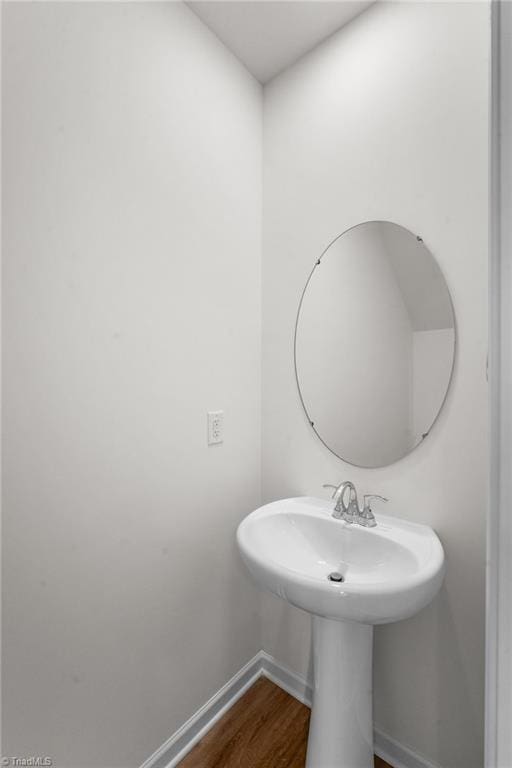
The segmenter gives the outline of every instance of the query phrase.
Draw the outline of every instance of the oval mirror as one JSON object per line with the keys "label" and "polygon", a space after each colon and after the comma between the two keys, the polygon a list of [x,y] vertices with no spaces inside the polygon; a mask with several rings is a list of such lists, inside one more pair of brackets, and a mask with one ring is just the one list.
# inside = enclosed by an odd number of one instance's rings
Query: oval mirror
{"label": "oval mirror", "polygon": [[451,379],[455,354],[455,317],[448,288],[436,261],[419,236],[394,223],[374,221],[357,225],[335,239],[316,262],[306,284],[299,306],[295,336],[295,367],[300,396],[308,419],[317,435],[332,452],[349,463],[363,467],[378,467],[391,464],[407,454],[427,436],[443,405]]}

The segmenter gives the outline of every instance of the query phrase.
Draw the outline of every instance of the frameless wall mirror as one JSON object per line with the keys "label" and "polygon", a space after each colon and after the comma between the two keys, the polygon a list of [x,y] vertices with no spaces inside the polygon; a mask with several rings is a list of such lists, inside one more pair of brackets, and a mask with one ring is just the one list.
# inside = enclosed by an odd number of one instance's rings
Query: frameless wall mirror
{"label": "frameless wall mirror", "polygon": [[451,379],[455,354],[455,317],[448,288],[436,261],[419,236],[394,223],[374,221],[357,225],[335,239],[316,262],[307,282],[300,301],[295,331],[295,367],[300,396],[308,419],[317,435],[332,452],[349,463],[364,467],[379,467],[393,463],[411,451],[427,436],[443,405]]}

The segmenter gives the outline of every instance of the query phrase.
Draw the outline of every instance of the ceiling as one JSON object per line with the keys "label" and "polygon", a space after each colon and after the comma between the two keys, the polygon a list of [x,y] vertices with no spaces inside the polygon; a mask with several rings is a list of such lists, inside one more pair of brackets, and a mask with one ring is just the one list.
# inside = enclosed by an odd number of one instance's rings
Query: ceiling
{"label": "ceiling", "polygon": [[267,82],[371,5],[373,1],[300,0],[190,0],[187,4],[197,15],[238,58],[261,83]]}

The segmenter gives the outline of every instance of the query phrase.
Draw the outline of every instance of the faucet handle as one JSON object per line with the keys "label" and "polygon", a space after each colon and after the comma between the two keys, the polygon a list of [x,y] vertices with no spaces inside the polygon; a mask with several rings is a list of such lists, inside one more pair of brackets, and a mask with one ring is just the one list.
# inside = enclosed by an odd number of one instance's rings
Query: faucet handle
{"label": "faucet handle", "polygon": [[377,499],[386,503],[389,501],[387,498],[377,494],[367,494],[363,496],[363,500],[364,508],[367,508],[371,510],[371,503],[366,500],[373,499]]}
{"label": "faucet handle", "polygon": [[389,499],[377,494],[367,494],[363,496],[363,510],[359,516],[359,524],[365,527],[375,527],[377,524],[371,508],[371,500],[376,499],[385,502]]}
{"label": "faucet handle", "polygon": [[327,488],[334,489],[334,491],[335,493],[333,493],[332,498],[334,498],[336,493],[337,489],[338,491],[338,486],[330,484],[323,484],[322,486],[323,488]]}

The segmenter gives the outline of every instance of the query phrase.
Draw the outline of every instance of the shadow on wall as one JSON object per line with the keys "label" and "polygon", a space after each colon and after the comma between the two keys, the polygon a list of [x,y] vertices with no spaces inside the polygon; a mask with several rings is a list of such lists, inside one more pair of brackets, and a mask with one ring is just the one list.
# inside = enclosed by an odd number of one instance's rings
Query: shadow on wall
{"label": "shadow on wall", "polygon": [[[445,584],[434,601],[416,616],[396,624],[382,625],[375,628],[374,652],[375,656],[374,681],[376,727],[397,739],[404,745],[424,755],[435,753],[447,756],[446,768],[463,768],[460,761],[460,746],[453,738],[454,733],[464,733],[466,742],[464,749],[477,757],[481,752],[480,731],[484,713],[471,704],[471,690],[467,684],[461,691],[461,681],[465,680],[461,646],[452,614],[447,586]],[[408,743],[407,735],[411,722],[424,718],[434,725],[431,732],[437,742],[421,745]],[[396,691],[406,687],[415,689],[415,706],[409,709],[405,719],[400,703],[401,696],[397,695],[392,699],[381,697],[380,691]],[[435,649],[435,653],[425,656],[418,652],[416,640],[420,634]],[[416,670],[415,678],[400,679],[401,669],[404,660],[404,647],[410,659],[407,668]],[[397,632],[401,634],[400,655],[396,650]],[[464,708],[456,706],[461,698],[469,704]],[[396,722],[401,722],[400,733],[396,728]],[[475,638],[475,644],[481,644],[481,638]]]}
{"label": "shadow on wall", "polygon": [[[471,692],[464,678],[463,648],[458,638],[456,624],[454,620],[446,587],[443,588],[433,607],[437,615],[437,679],[438,693],[436,699],[439,707],[438,732],[438,744],[439,754],[451,755],[450,765],[456,766],[460,764],[458,747],[453,738],[453,727],[458,732],[465,734],[465,739],[469,744],[469,750],[477,756],[481,749],[480,731],[484,716],[484,710],[472,705]],[[458,689],[461,698],[468,702],[468,708],[464,709],[453,706],[448,693]],[[448,657],[444,651],[445,647],[451,647],[454,652]],[[479,637],[477,642],[478,648],[482,647],[484,639]],[[474,655],[479,655],[477,649]],[[461,682],[464,687],[461,691]]]}

